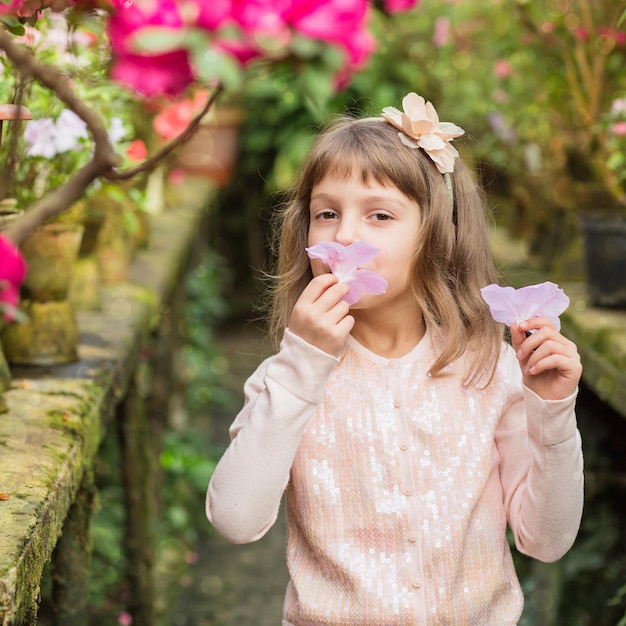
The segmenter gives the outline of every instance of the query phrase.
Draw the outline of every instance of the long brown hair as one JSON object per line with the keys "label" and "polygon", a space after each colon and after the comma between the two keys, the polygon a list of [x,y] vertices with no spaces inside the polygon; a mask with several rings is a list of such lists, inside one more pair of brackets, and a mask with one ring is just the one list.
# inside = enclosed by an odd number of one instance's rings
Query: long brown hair
{"label": "long brown hair", "polygon": [[416,301],[441,350],[429,371],[432,376],[441,375],[445,367],[465,355],[469,358],[463,383],[467,386],[485,385],[491,380],[501,348],[502,326],[494,322],[480,294],[480,287],[498,281],[489,246],[484,198],[468,168],[457,158],[452,176],[453,204],[443,177],[429,157],[419,149],[406,148],[400,141],[397,130],[380,118],[356,119],[342,116],[320,134],[303,162],[291,193],[276,215],[276,261],[270,313],[270,334],[277,344],[281,339],[296,301],[313,276],[305,249],[308,237],[310,196],[312,189],[326,175],[349,176],[355,167],[360,169],[362,179],[366,184],[371,178],[384,185],[393,184],[408,197],[416,200],[421,209],[421,237],[413,259],[413,290]]}

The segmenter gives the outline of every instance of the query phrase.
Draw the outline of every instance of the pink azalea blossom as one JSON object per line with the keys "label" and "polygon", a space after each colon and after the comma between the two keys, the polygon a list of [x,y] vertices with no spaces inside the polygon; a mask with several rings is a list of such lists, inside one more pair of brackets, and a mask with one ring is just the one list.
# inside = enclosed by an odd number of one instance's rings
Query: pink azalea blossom
{"label": "pink azalea blossom", "polygon": [[129,160],[135,162],[140,162],[146,159],[148,154],[146,146],[144,142],[140,139],[136,139],[131,142],[126,152],[126,155]]}
{"label": "pink azalea blossom", "polygon": [[384,4],[385,8],[388,13],[394,13],[403,12],[415,7],[419,4],[419,0],[384,0]]}
{"label": "pink azalea blossom", "polygon": [[14,318],[14,312],[17,308],[19,303],[19,288],[26,275],[27,267],[20,250],[10,240],[0,233],[0,308],[4,313],[4,318],[5,322],[11,322]]}
{"label": "pink azalea blossom", "polygon": [[319,259],[328,266],[331,272],[341,281],[349,284],[350,290],[344,299],[349,305],[355,304],[363,294],[379,295],[386,292],[387,281],[376,273],[368,270],[360,269],[362,265],[366,264],[378,255],[379,249],[364,241],[359,241],[345,246],[335,242],[322,242],[305,249],[311,259]]}
{"label": "pink azalea blossom", "polygon": [[165,94],[175,96],[183,92],[193,81],[193,76],[187,53],[186,51],[176,51],[170,53],[152,56],[144,56],[133,54],[127,54],[116,56],[111,71],[112,78],[146,96]]}
{"label": "pink azalea blossom", "polygon": [[489,307],[494,320],[510,326],[513,322],[518,323],[538,317],[549,318],[558,330],[561,326],[559,316],[569,306],[570,298],[555,284],[549,281],[540,284],[532,285],[517,289],[509,286],[505,287],[494,284],[489,285],[481,289],[481,295]]}
{"label": "pink azalea blossom", "polygon": [[193,99],[187,99],[172,103],[164,108],[153,120],[153,126],[158,135],[164,140],[169,141],[179,136],[187,127],[193,118],[202,108],[206,103],[209,93],[204,90],[200,90],[194,95]]}
{"label": "pink azalea blossom", "polygon": [[450,42],[451,34],[451,22],[449,18],[444,16],[439,16],[434,23],[434,30],[432,38],[433,45],[434,45],[438,48],[443,48]]}
{"label": "pink azalea blossom", "polygon": [[610,126],[611,133],[617,136],[626,136],[626,121],[622,121],[618,122],[616,122]]}
{"label": "pink azalea blossom", "polygon": [[187,179],[187,173],[183,168],[179,167],[177,168],[173,168],[169,173],[167,177],[168,184],[172,186],[177,187],[185,183]]}
{"label": "pink azalea blossom", "polygon": [[512,73],[512,67],[509,61],[503,59],[499,59],[494,65],[493,71],[495,78],[502,79],[510,77]]}
{"label": "pink azalea blossom", "polygon": [[132,626],[133,623],[133,619],[129,612],[123,612],[118,615],[118,624],[120,624],[120,626]]}
{"label": "pink azalea blossom", "polygon": [[368,0],[341,0],[312,2],[301,0],[294,0],[292,4],[291,11],[285,15],[291,26],[299,33],[312,38],[338,45],[344,49],[348,54],[351,64],[359,66],[373,49],[374,41],[370,41],[370,36],[365,29],[368,18]]}
{"label": "pink azalea blossom", "polygon": [[108,21],[108,33],[113,55],[113,63],[111,74],[114,79],[148,96],[163,93],[177,96],[194,80],[187,51],[180,49],[161,54],[147,55],[138,54],[132,47],[132,36],[141,28],[147,26],[164,26],[176,29],[184,27],[183,20],[179,13],[180,4],[172,0],[161,0],[151,3],[127,2],[123,0],[114,0],[115,10]]}

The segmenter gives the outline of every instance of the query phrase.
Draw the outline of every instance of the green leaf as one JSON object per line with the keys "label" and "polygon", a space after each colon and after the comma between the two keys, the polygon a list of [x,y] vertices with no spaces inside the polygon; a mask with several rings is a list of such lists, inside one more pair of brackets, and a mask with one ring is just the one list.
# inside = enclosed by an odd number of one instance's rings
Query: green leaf
{"label": "green leaf", "polygon": [[9,15],[5,15],[0,17],[0,23],[2,23],[11,34],[18,36],[24,35],[25,31],[24,27],[15,16]]}
{"label": "green leaf", "polygon": [[174,29],[169,27],[159,26],[144,26],[129,38],[129,44],[131,51],[140,54],[163,54],[174,51],[187,48],[193,36],[189,29]]}
{"label": "green leaf", "polygon": [[316,40],[301,36],[302,35],[296,35],[291,42],[289,47],[292,54],[303,59],[312,59],[319,55],[327,45]]}
{"label": "green leaf", "polygon": [[226,54],[205,48],[201,50],[197,49],[190,50],[191,54],[191,62],[197,79],[204,82],[208,82],[218,79],[225,85],[227,89],[239,89],[243,83],[243,71],[239,63],[232,57]]}
{"label": "green leaf", "polygon": [[297,85],[302,97],[304,104],[316,121],[322,121],[326,119],[328,111],[328,104],[334,93],[333,74],[328,68],[321,67],[317,64],[310,64],[300,74],[297,79]]}

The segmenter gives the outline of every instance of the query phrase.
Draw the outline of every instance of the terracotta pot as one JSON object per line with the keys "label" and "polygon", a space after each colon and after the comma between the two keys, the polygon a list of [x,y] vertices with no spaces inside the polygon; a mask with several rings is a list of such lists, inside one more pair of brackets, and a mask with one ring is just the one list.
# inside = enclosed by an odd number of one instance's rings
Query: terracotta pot
{"label": "terracotta pot", "polygon": [[123,212],[112,206],[107,213],[99,233],[95,253],[101,281],[106,284],[118,283],[127,281],[129,277],[129,268],[134,252],[133,234],[125,227]]}
{"label": "terracotta pot", "polygon": [[68,293],[68,299],[77,311],[99,311],[102,307],[102,302],[101,275],[99,265],[95,254],[90,254],[81,256],[75,261],[71,280]]}
{"label": "terracotta pot", "polygon": [[192,137],[182,146],[178,155],[178,161],[181,167],[191,174],[199,175],[209,178],[219,187],[227,185],[235,168],[239,150],[239,136],[244,117],[242,111],[238,109],[218,109],[210,112],[200,125]]}
{"label": "terracotta pot", "polygon": [[22,242],[20,248],[28,267],[26,278],[22,285],[20,308],[27,317],[27,321],[8,324],[2,331],[0,338],[6,359],[9,363],[29,365],[49,365],[72,362],[78,360],[77,349],[79,335],[73,307],[67,298],[74,265],[77,258],[83,232],[82,225],[51,223],[40,227]]}
{"label": "terracotta pot", "polygon": [[[0,340],[0,414],[9,411],[2,396],[3,392],[8,390],[11,385],[11,374],[8,363],[3,350],[1,337]],[[17,207],[17,202],[13,199],[4,199],[0,204],[0,232],[5,230],[22,212]],[[4,325],[4,321],[0,318],[0,333]]]}
{"label": "terracotta pot", "polygon": [[28,266],[27,276],[22,285],[21,292],[22,299],[40,302],[59,301],[67,298],[68,291],[73,269],[73,265],[78,256],[84,229],[82,225],[55,223],[51,223],[42,226],[24,240],[20,247]]}
{"label": "terracotta pot", "polygon": [[56,301],[38,302],[25,300],[21,303],[20,308],[28,317],[28,321],[23,323],[11,323],[2,330],[2,343],[7,361],[12,364],[47,366],[78,361],[77,349],[79,338],[79,333],[73,306],[68,299]]}
{"label": "terracotta pot", "polygon": [[8,199],[5,199],[0,202],[0,231],[5,231],[8,227],[22,212],[17,206],[17,201],[12,198]]}

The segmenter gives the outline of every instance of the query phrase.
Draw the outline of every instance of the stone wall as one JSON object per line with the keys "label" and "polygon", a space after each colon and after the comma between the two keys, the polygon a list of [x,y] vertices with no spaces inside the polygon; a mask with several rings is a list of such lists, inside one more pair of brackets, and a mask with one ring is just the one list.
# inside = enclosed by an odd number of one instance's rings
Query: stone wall
{"label": "stone wall", "polygon": [[199,257],[206,241],[206,225],[211,189],[201,180],[189,179],[184,191],[160,213],[150,217],[150,246],[137,252],[130,269],[130,281],[103,287],[101,310],[77,313],[80,332],[79,361],[70,365],[50,367],[12,367],[12,388],[3,395],[10,411],[0,416],[0,573],[0,626],[35,625],[43,566],[52,559],[53,600],[57,623],[66,626],[86,624],[86,575],[89,565],[88,533],[94,495],[93,474],[99,447],[104,437],[119,437],[122,451],[126,517],[125,546],[130,563],[128,575],[133,606],[128,607],[136,626],[152,624],[153,609],[151,524],[155,461],[160,448],[159,436],[167,426],[168,399],[173,377],[171,358],[178,320],[184,301],[184,278],[194,260]]}

